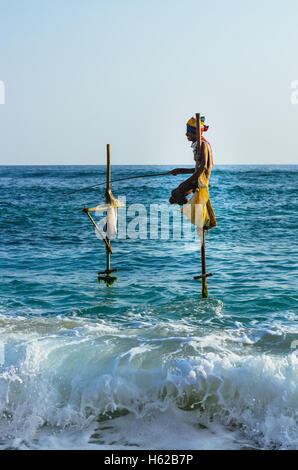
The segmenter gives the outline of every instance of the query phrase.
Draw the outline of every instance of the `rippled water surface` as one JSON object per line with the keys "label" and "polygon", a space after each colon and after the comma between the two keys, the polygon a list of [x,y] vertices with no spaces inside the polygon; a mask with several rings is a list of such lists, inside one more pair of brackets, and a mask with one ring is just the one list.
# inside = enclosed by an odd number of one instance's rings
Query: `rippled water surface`
{"label": "rippled water surface", "polygon": [[[0,448],[34,449],[38,448],[247,449],[297,449],[298,361],[293,342],[297,339],[297,166],[217,166],[212,173],[210,195],[219,226],[211,230],[206,241],[207,271],[214,274],[208,279],[209,299],[201,299],[201,285],[192,277],[200,273],[200,243],[198,239],[117,239],[113,241],[112,267],[118,267],[118,281],[110,288],[97,284],[97,272],[105,269],[105,252],[102,241],[96,238],[92,225],[82,210],[84,205],[91,207],[104,201],[104,186],[70,195],[74,189],[105,181],[105,167],[87,166],[29,167],[0,167],[1,207],[0,271],[1,279],[0,312]],[[115,196],[125,196],[127,205],[143,204],[149,212],[149,204],[167,204],[172,189],[183,180],[183,176],[166,176],[118,182],[112,186]],[[116,166],[112,168],[112,178],[167,171],[168,167]],[[137,213],[127,217],[128,224]]]}

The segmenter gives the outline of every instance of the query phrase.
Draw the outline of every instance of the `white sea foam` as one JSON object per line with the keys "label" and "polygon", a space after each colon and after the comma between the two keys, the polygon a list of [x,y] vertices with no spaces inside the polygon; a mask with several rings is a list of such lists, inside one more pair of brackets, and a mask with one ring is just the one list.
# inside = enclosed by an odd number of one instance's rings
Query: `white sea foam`
{"label": "white sea foam", "polygon": [[[13,321],[12,327],[0,336],[4,349],[4,363],[0,368],[0,429],[3,447],[10,445],[19,448],[74,448],[124,447],[137,448],[239,448],[247,446],[262,448],[298,448],[297,432],[298,404],[298,357],[289,350],[288,354],[261,353],[255,347],[268,331],[259,337],[256,329],[244,332],[241,324],[235,328],[217,331],[183,325],[165,320],[155,324],[140,324],[138,328],[115,327],[108,321],[93,321],[82,319],[47,319]],[[269,334],[274,338],[274,328]]]}

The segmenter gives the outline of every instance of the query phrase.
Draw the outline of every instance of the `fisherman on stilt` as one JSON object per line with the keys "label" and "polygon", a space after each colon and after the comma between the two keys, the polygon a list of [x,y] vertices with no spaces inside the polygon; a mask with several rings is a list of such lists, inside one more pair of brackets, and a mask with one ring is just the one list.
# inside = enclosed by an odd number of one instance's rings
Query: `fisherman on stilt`
{"label": "fisherman on stilt", "polygon": [[[202,133],[210,127],[205,125],[205,117],[201,117],[200,127],[201,137],[201,148],[197,149],[197,137],[196,133],[197,121],[193,117],[188,120],[186,134],[188,141],[192,142],[191,146],[193,150],[196,163],[196,167],[191,169],[177,168],[171,171],[170,174],[175,175],[192,173],[192,175],[175,189],[172,192],[169,203],[183,205],[182,211],[186,216],[190,218],[191,222],[198,226],[201,225],[200,229],[204,230],[216,227],[217,224],[214,212],[209,197],[208,185],[213,165],[213,158],[210,143],[203,137]],[[201,221],[199,223],[196,216],[196,208],[201,206],[200,217]],[[189,199],[186,197],[192,193],[195,194]]]}

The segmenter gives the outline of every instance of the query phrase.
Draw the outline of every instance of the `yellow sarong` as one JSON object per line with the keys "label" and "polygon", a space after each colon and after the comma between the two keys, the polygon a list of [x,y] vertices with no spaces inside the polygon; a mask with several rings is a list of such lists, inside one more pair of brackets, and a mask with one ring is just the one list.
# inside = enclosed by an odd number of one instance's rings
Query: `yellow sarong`
{"label": "yellow sarong", "polygon": [[208,187],[208,183],[207,178],[203,175],[201,175],[199,181],[199,186],[196,190],[194,194],[183,207],[181,211],[195,226],[196,224],[198,230],[209,229],[217,226],[215,214],[210,201]]}

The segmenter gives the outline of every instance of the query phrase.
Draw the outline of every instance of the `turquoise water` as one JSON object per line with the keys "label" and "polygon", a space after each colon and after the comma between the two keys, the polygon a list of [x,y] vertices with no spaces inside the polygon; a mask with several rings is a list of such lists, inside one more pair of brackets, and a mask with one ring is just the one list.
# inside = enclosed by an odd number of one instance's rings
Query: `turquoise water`
{"label": "turquoise water", "polygon": [[[118,267],[118,281],[110,288],[97,284],[97,272],[105,269],[105,250],[86,215],[82,214],[83,205],[91,207],[103,202],[104,186],[70,195],[74,189],[105,181],[105,166],[0,167],[1,207],[0,273],[1,277],[0,315],[0,448],[209,449],[297,449],[298,361],[293,341],[297,340],[297,166],[275,166],[216,166],[212,173],[210,195],[219,226],[211,230],[206,241],[207,271],[214,274],[208,279],[209,299],[202,299],[200,282],[192,280],[194,275],[200,274],[200,239],[117,239],[113,240],[112,267]],[[113,183],[115,197],[125,196],[127,205],[142,204],[149,210],[149,204],[167,204],[172,189],[183,180],[183,176],[167,176]],[[114,166],[111,178],[167,171],[165,166]]]}

